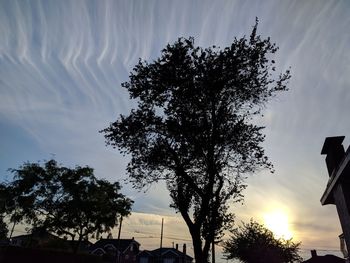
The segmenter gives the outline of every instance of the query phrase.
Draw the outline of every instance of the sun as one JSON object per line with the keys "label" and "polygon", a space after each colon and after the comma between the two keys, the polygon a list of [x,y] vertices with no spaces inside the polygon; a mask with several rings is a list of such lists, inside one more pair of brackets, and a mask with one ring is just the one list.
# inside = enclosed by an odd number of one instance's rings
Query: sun
{"label": "sun", "polygon": [[273,232],[275,237],[278,238],[290,239],[292,238],[292,234],[289,227],[288,217],[286,213],[281,211],[271,211],[273,212],[266,213],[264,216],[264,223],[267,228]]}

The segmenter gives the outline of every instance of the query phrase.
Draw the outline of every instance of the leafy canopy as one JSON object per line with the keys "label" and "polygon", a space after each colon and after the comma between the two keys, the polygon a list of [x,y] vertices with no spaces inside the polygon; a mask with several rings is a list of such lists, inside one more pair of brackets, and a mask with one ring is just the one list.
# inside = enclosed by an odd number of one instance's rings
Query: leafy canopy
{"label": "leafy canopy", "polygon": [[256,33],[257,27],[256,23],[249,38],[234,39],[231,45],[223,49],[213,47],[205,49],[195,46],[193,38],[181,38],[163,49],[159,58],[151,62],[140,60],[131,73],[129,81],[121,85],[128,90],[131,98],[137,101],[137,107],[126,116],[122,115],[103,131],[107,144],[117,148],[123,153],[132,156],[127,168],[131,181],[136,188],[142,188],[160,180],[165,180],[172,199],[171,206],[180,212],[188,226],[193,239],[196,261],[201,262],[206,260],[210,243],[221,235],[223,230],[231,224],[233,215],[228,212],[227,200],[239,201],[242,197],[241,192],[244,187],[241,180],[242,176],[262,168],[272,169],[272,165],[268,160],[261,145],[265,138],[261,132],[263,128],[254,124],[252,120],[261,113],[266,103],[277,93],[286,89],[286,83],[290,77],[289,70],[281,74],[275,74],[275,61],[270,58],[278,49],[269,39],[263,39]]}
{"label": "leafy canopy", "polygon": [[131,209],[132,201],[120,193],[120,186],[118,182],[112,183],[102,179],[97,179],[93,174],[93,169],[89,167],[80,167],[78,166],[73,169],[61,166],[54,160],[49,160],[43,166],[38,163],[26,163],[18,169],[10,169],[14,175],[14,180],[5,187],[9,193],[6,203],[8,213],[12,222],[18,222],[23,221],[35,228],[43,228],[61,235],[68,235],[73,239],[78,236],[79,242],[95,232],[107,232],[117,224],[117,216],[121,215],[125,216],[129,214]]}
{"label": "leafy canopy", "polygon": [[3,240],[7,238],[8,230],[7,224],[5,223],[6,209],[6,201],[8,194],[7,188],[3,185],[0,184],[0,241]]}
{"label": "leafy canopy", "polygon": [[260,224],[251,220],[248,224],[244,224],[231,232],[232,235],[228,241],[224,242],[224,253],[228,259],[237,259],[245,263],[280,263],[301,262],[302,258],[298,254],[300,243],[294,243],[292,240],[276,239],[272,232]]}

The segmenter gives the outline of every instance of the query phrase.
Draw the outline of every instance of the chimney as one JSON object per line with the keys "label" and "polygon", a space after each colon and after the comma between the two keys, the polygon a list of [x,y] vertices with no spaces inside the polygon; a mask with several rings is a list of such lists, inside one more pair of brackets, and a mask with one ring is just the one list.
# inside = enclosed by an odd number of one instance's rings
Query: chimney
{"label": "chimney", "polygon": [[178,244],[176,244],[175,249],[178,250]]}
{"label": "chimney", "polygon": [[186,254],[186,244],[183,244],[183,254],[187,255]]}
{"label": "chimney", "polygon": [[325,140],[321,153],[322,155],[326,154],[326,163],[329,175],[330,176],[331,176],[334,170],[337,169],[345,154],[345,151],[343,146],[342,143],[345,137],[346,136],[339,136],[335,137],[327,137]]}
{"label": "chimney", "polygon": [[317,251],[315,250],[311,250],[311,254],[312,258],[316,258],[317,256]]}

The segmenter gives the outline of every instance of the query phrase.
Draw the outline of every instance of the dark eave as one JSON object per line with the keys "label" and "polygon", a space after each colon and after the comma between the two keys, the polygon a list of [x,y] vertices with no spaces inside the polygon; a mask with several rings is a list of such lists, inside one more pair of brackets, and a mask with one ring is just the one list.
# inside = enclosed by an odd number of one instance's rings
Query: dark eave
{"label": "dark eave", "polygon": [[[349,180],[350,178],[345,178],[343,177],[350,173],[350,146],[345,155],[345,156],[338,169],[335,169],[330,178],[329,179],[326,189],[322,196],[320,201],[322,205],[333,204],[334,204],[333,191],[337,183],[341,180]],[[326,146],[326,141],[325,144]],[[324,150],[323,148],[322,151]]]}

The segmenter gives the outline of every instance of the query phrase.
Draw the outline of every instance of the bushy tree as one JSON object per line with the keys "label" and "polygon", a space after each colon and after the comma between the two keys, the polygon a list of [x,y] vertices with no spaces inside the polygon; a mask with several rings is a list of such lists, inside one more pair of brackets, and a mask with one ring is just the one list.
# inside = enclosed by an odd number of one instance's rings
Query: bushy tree
{"label": "bushy tree", "polygon": [[96,232],[109,232],[118,222],[117,218],[119,215],[126,216],[130,213],[132,201],[119,192],[121,188],[118,182],[112,183],[102,179],[97,179],[93,174],[93,169],[89,167],[76,167],[73,169],[61,166],[54,160],[49,160],[43,166],[39,163],[26,163],[18,169],[10,169],[14,174],[14,180],[6,186],[10,194],[9,193],[7,204],[13,209],[7,210],[11,221],[15,223],[23,221],[34,228],[38,228],[45,229],[60,235],[70,236],[72,240],[77,239],[75,253],[81,241]]}
{"label": "bushy tree", "polygon": [[2,216],[0,219],[0,240],[3,240],[7,238],[8,230],[7,225],[4,221],[4,219]]}
{"label": "bushy tree", "polygon": [[286,83],[290,76],[288,71],[281,74],[275,74],[273,55],[277,50],[275,44],[271,43],[269,38],[263,40],[257,33],[257,23],[249,38],[235,38],[231,45],[223,49],[213,47],[205,49],[195,46],[193,38],[186,39],[181,38],[173,44],[167,45],[159,58],[152,62],[140,61],[131,72],[129,81],[122,84],[137,103],[137,108],[132,110],[128,116],[121,115],[118,120],[102,131],[108,144],[131,156],[127,169],[134,187],[140,188],[164,179],[172,199],[171,206],[180,212],[186,223],[193,240],[195,259],[198,263],[207,262],[210,245],[214,240],[220,239],[223,229],[228,228],[233,220],[233,215],[228,212],[228,200],[239,201],[242,197],[242,176],[262,168],[272,168],[261,145],[264,140],[261,127],[254,124],[252,119],[260,115],[266,103],[279,92],[286,90]]}
{"label": "bushy tree", "polygon": [[5,217],[7,213],[7,206],[6,201],[8,197],[8,191],[6,185],[4,185],[0,184],[0,240],[3,240],[7,238],[8,231],[8,227],[6,223],[5,222]]}
{"label": "bushy tree", "polygon": [[244,263],[284,263],[301,262],[302,258],[298,254],[300,243],[295,243],[291,240],[279,239],[275,238],[271,231],[260,224],[251,220],[249,224],[244,224],[240,227],[234,230],[232,230],[230,239],[224,243],[224,252],[228,260],[229,259],[237,259]]}

